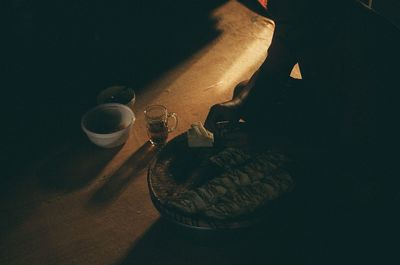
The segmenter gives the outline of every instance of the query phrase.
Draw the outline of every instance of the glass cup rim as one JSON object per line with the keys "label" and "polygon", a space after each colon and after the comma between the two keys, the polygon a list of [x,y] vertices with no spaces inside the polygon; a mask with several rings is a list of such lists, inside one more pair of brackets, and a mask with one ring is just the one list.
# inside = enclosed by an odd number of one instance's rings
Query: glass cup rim
{"label": "glass cup rim", "polygon": [[[168,114],[167,108],[163,105],[159,104],[153,104],[155,105],[150,105],[145,108],[144,113],[144,114],[146,118],[155,119],[162,117]],[[161,109],[165,112],[163,114],[155,116],[149,116],[149,112],[154,109]]]}

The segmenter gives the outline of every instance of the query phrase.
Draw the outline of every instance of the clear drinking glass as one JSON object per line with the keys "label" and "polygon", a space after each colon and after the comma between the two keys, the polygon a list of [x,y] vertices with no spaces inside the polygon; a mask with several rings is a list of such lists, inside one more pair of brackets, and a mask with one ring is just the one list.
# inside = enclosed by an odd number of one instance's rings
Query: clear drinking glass
{"label": "clear drinking glass", "polygon": [[[156,146],[164,145],[167,142],[168,134],[176,129],[178,123],[178,119],[177,114],[172,112],[168,112],[167,108],[162,105],[150,105],[145,109],[144,113],[146,121],[147,128],[147,132],[151,143]],[[174,119],[174,124],[172,127],[168,127],[170,118]]]}

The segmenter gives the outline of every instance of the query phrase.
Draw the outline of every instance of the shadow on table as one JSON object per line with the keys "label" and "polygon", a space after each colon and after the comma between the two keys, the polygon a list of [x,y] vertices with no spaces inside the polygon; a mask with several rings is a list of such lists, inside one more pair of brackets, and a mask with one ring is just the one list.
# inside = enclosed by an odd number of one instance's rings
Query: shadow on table
{"label": "shadow on table", "polygon": [[112,158],[117,154],[121,147],[106,149],[95,146],[85,139],[86,140],[80,139],[68,147],[63,151],[53,156],[40,167],[36,173],[40,186],[48,190],[67,191],[71,191],[82,187],[86,185],[96,177]]}
{"label": "shadow on table", "polygon": [[135,243],[125,258],[121,261],[120,265],[137,264],[161,264],[166,265],[171,264],[178,265],[189,264],[193,265],[200,264],[216,265],[263,264],[301,264],[294,262],[299,261],[301,249],[292,247],[297,237],[286,230],[285,225],[279,226],[267,223],[250,228],[238,230],[222,231],[195,230],[178,226],[167,221],[161,218],[151,226],[147,232]]}
{"label": "shadow on table", "polygon": [[[313,225],[301,224],[300,218],[293,215],[291,220],[287,220],[287,216],[280,216],[274,220],[268,221],[253,227],[239,230],[221,231],[194,230],[178,226],[163,219],[156,221],[139,240],[134,242],[129,252],[118,265],[140,264],[165,265],[249,265],[272,264],[375,264],[380,264],[378,257],[388,260],[386,256],[378,255],[372,251],[365,252],[365,245],[352,235],[339,230],[334,226],[316,222],[317,229]],[[392,264],[383,262],[382,264]]]}
{"label": "shadow on table", "polygon": [[[4,34],[9,41],[5,43],[7,52],[2,58],[6,65],[4,81],[11,89],[4,89],[2,98],[8,98],[1,105],[11,108],[2,118],[2,122],[8,126],[2,126],[2,150],[5,155],[3,168],[12,175],[20,164],[14,161],[29,162],[31,155],[38,156],[43,150],[71,137],[65,131],[74,127],[84,113],[96,103],[96,95],[105,88],[112,85],[123,84],[132,86],[136,92],[144,92],[149,85],[215,41],[222,33],[217,27],[219,19],[212,15],[213,10],[223,5],[227,0],[199,1],[176,0],[172,1],[121,0],[113,1],[100,0],[94,1],[76,1],[61,0],[57,1],[11,1],[6,20],[13,21],[13,27],[8,27]],[[19,117],[24,117],[23,123]],[[25,152],[19,152],[22,148]]]}
{"label": "shadow on table", "polygon": [[143,145],[125,161],[123,165],[106,181],[102,187],[95,192],[89,202],[89,204],[98,206],[110,202],[121,194],[124,189],[130,181],[136,177],[147,167],[150,162],[155,156],[158,150],[156,147],[155,147],[148,141]]}

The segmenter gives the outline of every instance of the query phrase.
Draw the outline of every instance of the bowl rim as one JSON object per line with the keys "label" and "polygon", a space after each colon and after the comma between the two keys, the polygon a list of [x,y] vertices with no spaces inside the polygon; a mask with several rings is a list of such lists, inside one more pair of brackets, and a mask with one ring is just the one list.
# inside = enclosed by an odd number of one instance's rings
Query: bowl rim
{"label": "bowl rim", "polygon": [[[124,103],[119,103],[120,104],[127,105],[131,103],[136,101],[136,93],[134,89],[131,86],[127,85],[118,84],[116,85],[112,85],[105,88],[98,93],[96,97],[96,100],[98,104],[107,104],[108,103],[103,103],[105,95],[110,94],[114,94],[115,91],[112,90],[117,90],[127,88],[131,89],[133,93],[132,97],[128,102]],[[117,103],[119,102],[108,102],[111,103]]]}
{"label": "bowl rim", "polygon": [[[103,103],[105,104],[100,104],[90,109],[82,116],[81,121],[81,127],[84,132],[88,135],[90,135],[99,138],[110,138],[122,134],[134,124],[136,120],[136,117],[133,111],[127,106],[123,104],[119,103]],[[84,123],[88,115],[102,108],[107,108],[110,107],[115,107],[120,109],[122,108],[128,111],[131,115],[131,119],[129,124],[127,127],[117,131],[110,133],[97,133],[87,129]]]}

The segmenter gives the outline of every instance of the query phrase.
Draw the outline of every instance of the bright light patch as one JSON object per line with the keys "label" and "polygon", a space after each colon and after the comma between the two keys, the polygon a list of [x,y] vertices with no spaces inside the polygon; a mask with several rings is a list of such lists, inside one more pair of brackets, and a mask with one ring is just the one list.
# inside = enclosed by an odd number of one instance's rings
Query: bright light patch
{"label": "bright light patch", "polygon": [[259,3],[266,9],[267,9],[267,4],[268,0],[258,0]]}

